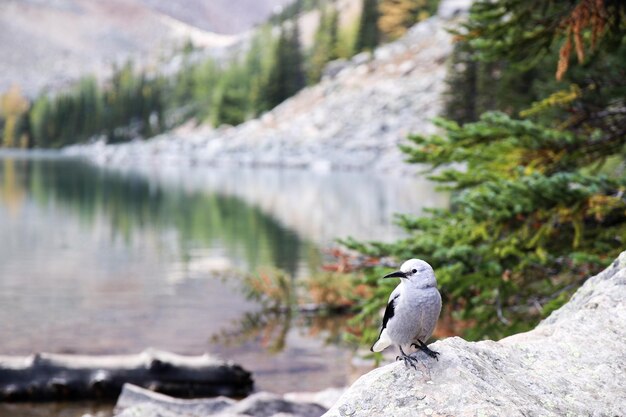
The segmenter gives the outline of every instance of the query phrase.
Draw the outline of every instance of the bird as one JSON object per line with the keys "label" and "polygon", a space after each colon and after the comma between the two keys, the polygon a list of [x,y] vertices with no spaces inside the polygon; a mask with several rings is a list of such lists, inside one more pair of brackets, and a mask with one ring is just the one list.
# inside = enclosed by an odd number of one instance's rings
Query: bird
{"label": "bird", "polygon": [[400,278],[400,282],[391,294],[384,314],[381,329],[377,340],[371,347],[371,352],[380,352],[393,344],[398,346],[401,353],[395,360],[403,360],[406,366],[411,366],[416,369],[416,358],[405,353],[402,346],[413,346],[424,352],[429,356],[438,360],[439,352],[432,351],[425,343],[430,337],[437,323],[440,314],[442,302],[433,268],[425,261],[418,259],[410,259],[403,263],[399,270],[386,275],[382,278]]}

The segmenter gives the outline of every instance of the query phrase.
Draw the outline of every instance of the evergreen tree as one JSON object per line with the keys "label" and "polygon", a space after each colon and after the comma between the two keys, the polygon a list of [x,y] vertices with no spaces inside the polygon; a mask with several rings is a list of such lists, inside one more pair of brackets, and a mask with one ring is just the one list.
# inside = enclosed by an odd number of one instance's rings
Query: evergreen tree
{"label": "evergreen tree", "polygon": [[[493,3],[482,1],[476,2],[471,9],[471,17],[457,34],[461,37],[467,39],[478,52],[478,57],[487,61],[506,59],[520,66],[532,67],[547,54],[552,54],[556,45],[559,49],[558,62],[554,69],[557,79],[561,79],[569,67],[573,50],[580,64],[584,63],[586,58],[592,58],[595,51],[604,49],[609,52],[614,51],[623,43],[626,2],[611,0],[576,0],[572,1],[554,0],[532,0],[521,2],[514,0],[499,0],[496,8]],[[514,22],[508,18],[512,15],[516,16]]]}
{"label": "evergreen tree", "polygon": [[444,115],[447,117],[459,123],[473,122],[477,120],[478,111],[477,98],[478,94],[477,92],[478,64],[473,57],[469,45],[465,42],[458,42],[455,46],[452,54],[447,79],[447,86]]}
{"label": "evergreen tree", "polygon": [[329,34],[328,37],[328,53],[327,60],[329,61],[334,60],[339,58],[339,43],[340,39],[339,34],[339,30],[340,16],[339,11],[335,5],[331,6],[331,11],[328,18],[327,29]]}
{"label": "evergreen tree", "polygon": [[100,87],[94,77],[84,77],[75,87],[53,96],[43,94],[35,99],[27,118],[21,125],[24,130],[28,130],[32,135],[28,143],[38,147],[60,147],[68,144],[84,142],[97,135],[106,134],[109,141],[114,142],[128,140],[141,135],[145,137],[161,132],[166,127],[164,122],[165,100],[164,94],[165,84],[160,77],[150,78],[144,73],[135,73],[131,64],[127,64],[120,69],[116,69],[108,86]]}
{"label": "evergreen tree", "polygon": [[302,54],[302,50],[300,38],[300,33],[299,22],[297,19],[292,22],[288,39],[288,47],[287,60],[286,64],[288,69],[289,76],[288,91],[287,90],[288,97],[291,97],[306,85],[306,78],[304,70],[304,59]]}
{"label": "evergreen tree", "polygon": [[271,28],[268,24],[259,29],[252,41],[245,60],[245,66],[246,72],[245,76],[248,93],[247,97],[248,107],[247,116],[253,116],[266,109],[263,96],[263,88],[271,70],[272,58],[272,41]]}
{"label": "evergreen tree", "polygon": [[378,26],[379,11],[378,10],[378,0],[363,0],[362,5],[362,9],[358,32],[355,45],[355,51],[360,52],[366,50],[372,50],[380,43],[380,34]]}
{"label": "evergreen tree", "polygon": [[222,124],[237,125],[241,123],[245,120],[245,107],[246,99],[245,92],[240,88],[236,86],[228,85],[224,89],[219,98],[217,106],[218,112],[216,116],[217,124]]}
{"label": "evergreen tree", "polygon": [[275,49],[274,61],[265,90],[266,92],[265,96],[268,104],[268,108],[272,108],[293,95],[305,86],[305,78],[302,66],[302,57],[300,49],[299,32],[298,24],[293,21],[290,28],[282,27],[278,42]]}
{"label": "evergreen tree", "polygon": [[30,124],[33,136],[34,147],[45,148],[49,147],[50,139],[49,127],[50,119],[50,103],[48,97],[45,95],[40,95],[34,102],[31,108],[30,115]]}
{"label": "evergreen tree", "polygon": [[179,114],[182,120],[189,118],[196,117],[200,120],[209,120],[214,116],[215,110],[215,102],[214,100],[221,72],[216,62],[210,59],[189,69],[193,82],[192,97],[190,101],[186,102],[181,106],[175,106],[177,114]]}
{"label": "evergreen tree", "polygon": [[[622,20],[626,13],[626,4],[612,1],[564,0],[518,2],[514,0],[484,1],[475,4],[463,36],[485,63],[504,65],[504,75],[516,74],[507,68],[518,68],[532,79],[530,86],[542,85],[544,97],[520,113],[522,121],[499,112],[484,112],[476,122],[463,125],[443,120],[437,122],[444,134],[432,136],[413,136],[403,150],[412,162],[432,166],[431,179],[440,183],[452,193],[451,209],[432,210],[427,217],[401,216],[398,221],[410,236],[392,244],[345,242],[351,247],[376,256],[391,255],[399,259],[419,256],[434,265],[446,304],[458,312],[458,318],[480,324],[466,327],[465,334],[468,338],[498,337],[527,329],[564,303],[584,279],[603,268],[619,254],[626,238],[626,171],[623,166],[626,153],[626,37]],[[365,301],[358,321],[363,324],[381,307],[392,288],[385,283],[375,290],[380,294]],[[562,69],[568,42],[588,49],[584,54],[583,65]],[[545,59],[552,60],[552,84],[542,78]],[[378,274],[366,274],[366,282],[376,286]],[[364,329],[364,338],[375,339],[376,330]],[[569,85],[553,80],[555,66],[557,78],[567,78]],[[537,57],[526,54],[528,50],[542,53]]]}
{"label": "evergreen tree", "polygon": [[236,125],[242,123],[246,118],[250,106],[249,95],[250,69],[237,61],[233,60],[222,74],[217,91],[215,107],[214,124],[217,125],[223,124]]}
{"label": "evergreen tree", "polygon": [[34,140],[31,126],[30,121],[30,106],[25,112],[20,115],[16,128],[19,147],[29,149],[34,147]]}
{"label": "evergreen tree", "polygon": [[308,79],[309,83],[317,83],[320,79],[325,65],[331,60],[337,59],[338,43],[338,27],[339,15],[337,9],[333,6],[330,13],[325,6],[320,12],[320,17],[317,30],[315,35],[314,44],[308,62]]}
{"label": "evergreen tree", "polygon": [[443,115],[457,122],[462,123],[477,121],[480,114],[488,111],[499,110],[513,116],[518,115],[520,111],[531,106],[533,102],[540,100],[545,92],[552,88],[550,79],[554,78],[550,69],[554,63],[552,57],[545,57],[540,65],[532,68],[521,68],[513,65],[503,60],[492,62],[485,62],[477,59],[475,49],[466,41],[460,41],[455,44],[447,79],[446,106]]}

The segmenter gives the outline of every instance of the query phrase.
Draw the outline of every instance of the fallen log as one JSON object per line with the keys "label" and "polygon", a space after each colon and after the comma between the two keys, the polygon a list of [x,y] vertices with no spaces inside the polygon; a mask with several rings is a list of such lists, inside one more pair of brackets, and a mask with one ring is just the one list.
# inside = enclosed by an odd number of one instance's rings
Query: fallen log
{"label": "fallen log", "polygon": [[26,357],[0,356],[0,401],[47,401],[85,399],[114,399],[119,395],[124,383],[131,383],[151,390],[178,397],[218,396],[243,397],[252,392],[253,384],[251,374],[238,365],[221,361],[207,354],[193,357],[149,349],[137,355],[118,355],[96,356],[40,353]]}

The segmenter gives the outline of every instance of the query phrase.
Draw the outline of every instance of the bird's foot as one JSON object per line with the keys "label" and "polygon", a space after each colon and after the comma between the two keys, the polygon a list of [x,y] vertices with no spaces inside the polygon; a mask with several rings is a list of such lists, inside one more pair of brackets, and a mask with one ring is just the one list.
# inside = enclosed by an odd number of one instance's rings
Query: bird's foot
{"label": "bird's foot", "polygon": [[417,370],[416,363],[417,365],[418,361],[417,358],[402,353],[402,354],[396,357],[396,361],[403,360],[405,365],[408,368],[410,366]]}
{"label": "bird's foot", "polygon": [[414,343],[410,345],[422,351],[428,355],[428,356],[437,360],[438,362],[438,355],[440,355],[440,353],[432,350],[424,343],[418,340],[418,344]]}

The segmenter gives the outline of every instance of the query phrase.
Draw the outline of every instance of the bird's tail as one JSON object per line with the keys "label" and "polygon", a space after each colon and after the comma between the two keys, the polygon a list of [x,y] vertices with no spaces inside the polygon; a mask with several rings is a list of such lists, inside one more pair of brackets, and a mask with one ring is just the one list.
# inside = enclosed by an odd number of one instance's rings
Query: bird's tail
{"label": "bird's tail", "polygon": [[392,343],[391,339],[390,339],[386,329],[383,329],[380,334],[378,340],[374,343],[370,349],[373,352],[380,352],[391,345]]}

